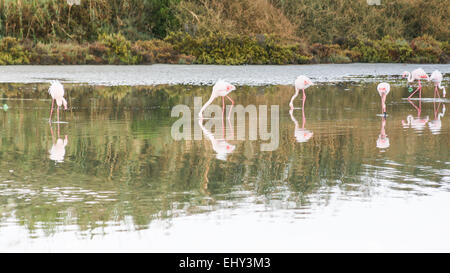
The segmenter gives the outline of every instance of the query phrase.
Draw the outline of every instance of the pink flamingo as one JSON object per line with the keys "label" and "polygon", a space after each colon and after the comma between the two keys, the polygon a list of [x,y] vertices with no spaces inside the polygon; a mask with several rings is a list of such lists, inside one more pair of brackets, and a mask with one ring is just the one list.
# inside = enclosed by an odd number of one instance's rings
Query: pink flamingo
{"label": "pink flamingo", "polygon": [[436,98],[436,93],[440,99],[438,88],[443,90],[443,97],[447,96],[446,95],[446,92],[445,87],[441,86],[441,83],[443,79],[443,76],[441,72],[437,70],[434,70],[429,79],[429,81],[431,81],[434,83],[435,87],[434,98]]}
{"label": "pink flamingo", "polygon": [[303,75],[299,76],[298,76],[294,83],[295,89],[295,93],[293,97],[292,97],[289,105],[292,110],[294,108],[293,103],[294,99],[298,96],[300,88],[303,92],[303,102],[302,107],[304,107],[305,99],[306,101],[305,89],[315,84],[307,77]]}
{"label": "pink flamingo", "polygon": [[223,80],[218,80],[214,86],[213,87],[212,93],[210,98],[203,106],[198,114],[199,118],[203,118],[203,112],[214,100],[215,99],[220,96],[222,97],[223,106],[222,110],[222,114],[224,114],[225,108],[225,102],[224,100],[226,96],[231,102],[233,107],[234,103],[234,102],[228,95],[229,93],[236,89],[237,88],[233,85]]}
{"label": "pink flamingo", "polygon": [[384,82],[379,84],[378,83],[377,90],[381,98],[381,102],[382,112],[386,118],[386,107],[385,103],[387,94],[390,92],[390,87],[389,83]]}
{"label": "pink flamingo", "polygon": [[414,80],[418,80],[418,87],[408,98],[408,99],[412,97],[418,90],[419,92],[419,96],[421,99],[421,95],[422,89],[421,80],[425,80],[425,79],[429,80],[429,76],[426,73],[422,68],[420,68],[413,70],[411,73],[407,71],[404,71],[402,75],[402,78],[407,77],[408,82],[413,82]]}
{"label": "pink flamingo", "polygon": [[63,105],[65,110],[67,110],[67,102],[64,98],[64,89],[62,85],[59,81],[55,80],[56,81],[51,81],[51,85],[48,90],[48,91],[52,98],[52,103],[50,116],[49,121],[50,123],[51,121],[52,114],[53,110],[54,102],[56,99],[57,107],[57,120],[59,123],[59,108],[62,104]]}

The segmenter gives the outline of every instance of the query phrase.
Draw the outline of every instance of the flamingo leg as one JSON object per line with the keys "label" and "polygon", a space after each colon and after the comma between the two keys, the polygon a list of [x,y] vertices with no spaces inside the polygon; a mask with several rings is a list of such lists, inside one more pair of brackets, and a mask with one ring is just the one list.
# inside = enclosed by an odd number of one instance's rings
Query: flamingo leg
{"label": "flamingo leg", "polygon": [[306,99],[305,91],[306,90],[302,89],[303,93],[303,97],[302,108],[304,108],[305,101]]}
{"label": "flamingo leg", "polygon": [[407,98],[409,99],[421,88],[419,87]]}
{"label": "flamingo leg", "polygon": [[225,140],[225,129],[224,120],[225,104],[225,98],[223,95],[222,99],[223,103],[222,114],[222,127],[223,137]]}
{"label": "flamingo leg", "polygon": [[306,128],[305,127],[306,120],[304,111],[304,107],[302,107],[302,129]]}
{"label": "flamingo leg", "polygon": [[54,99],[52,99],[52,103],[50,115],[49,119],[49,123],[51,123],[51,119],[54,105]]}
{"label": "flamingo leg", "polygon": [[439,91],[437,86],[435,86],[435,92],[437,93],[438,97],[439,99],[440,97]]}
{"label": "flamingo leg", "polygon": [[232,111],[232,109],[234,105],[234,101],[227,95],[226,97],[230,100],[232,104],[230,108],[229,114],[228,115],[228,119],[230,119]]}
{"label": "flamingo leg", "polygon": [[57,106],[57,121],[59,124],[59,106]]}
{"label": "flamingo leg", "polygon": [[419,84],[419,90],[420,88],[419,93],[419,99],[421,99],[422,88],[420,80],[418,80]]}

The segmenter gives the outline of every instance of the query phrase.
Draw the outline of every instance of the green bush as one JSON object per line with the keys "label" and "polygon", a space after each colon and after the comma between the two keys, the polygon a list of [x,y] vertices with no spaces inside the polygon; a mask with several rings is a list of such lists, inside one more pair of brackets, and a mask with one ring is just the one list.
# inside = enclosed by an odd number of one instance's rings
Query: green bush
{"label": "green bush", "polygon": [[187,64],[192,63],[194,57],[181,54],[175,50],[173,46],[167,42],[157,39],[152,39],[154,40],[140,41],[140,40],[133,43],[132,48],[133,53],[139,57],[140,63],[144,64],[149,63],[166,63],[175,64],[180,63]]}
{"label": "green bush", "polygon": [[[139,62],[139,57],[133,54],[131,47],[131,42],[124,37],[121,33],[116,34],[101,34],[99,37],[99,44],[104,46],[101,51],[97,49],[92,51],[95,56],[102,57],[105,61],[106,59],[108,64],[135,64]],[[102,55],[96,55],[100,53]]]}
{"label": "green bush", "polygon": [[29,52],[25,50],[23,46],[19,42],[16,38],[8,37],[3,37],[0,42],[0,65],[9,65],[22,64],[26,64],[30,63],[29,56]]}
{"label": "green bush", "polygon": [[221,33],[211,33],[197,38],[185,33],[177,32],[179,33],[171,33],[165,40],[174,45],[175,49],[185,54],[195,56],[195,63],[204,64],[229,64],[233,65],[246,64],[296,64],[308,62],[312,57],[301,54],[301,47],[298,45],[283,45],[273,37],[264,35],[253,37],[245,35],[229,35]]}
{"label": "green bush", "polygon": [[437,41],[432,37],[428,35],[424,35],[416,38],[411,41],[411,47],[413,51],[413,56],[412,61],[420,63],[438,63],[441,58],[443,51],[441,47],[441,43]]}
{"label": "green bush", "polygon": [[360,61],[365,62],[403,62],[407,61],[410,57],[412,53],[412,49],[409,45],[406,40],[402,39],[395,39],[387,36],[380,40],[360,40],[356,46],[351,49],[359,53],[360,57]]}

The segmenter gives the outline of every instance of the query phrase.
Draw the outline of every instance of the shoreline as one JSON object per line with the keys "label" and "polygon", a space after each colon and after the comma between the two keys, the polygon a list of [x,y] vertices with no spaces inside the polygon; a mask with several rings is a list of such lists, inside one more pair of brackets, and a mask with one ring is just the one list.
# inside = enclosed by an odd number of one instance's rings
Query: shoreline
{"label": "shoreline", "polygon": [[[232,66],[220,65],[188,65],[166,64],[140,65],[20,65],[0,66],[0,83],[47,83],[54,78],[68,84],[81,84],[107,86],[143,86],[166,85],[212,85],[219,79],[224,79],[242,86],[285,85],[291,85],[297,76],[303,74],[307,75],[319,83],[346,82],[374,82],[380,80],[399,80],[403,71],[410,71],[421,66],[428,74],[437,69],[444,74],[450,73],[450,64],[382,64],[352,63],[350,64],[317,64],[295,65],[236,65]],[[406,84],[406,80],[401,82]]]}

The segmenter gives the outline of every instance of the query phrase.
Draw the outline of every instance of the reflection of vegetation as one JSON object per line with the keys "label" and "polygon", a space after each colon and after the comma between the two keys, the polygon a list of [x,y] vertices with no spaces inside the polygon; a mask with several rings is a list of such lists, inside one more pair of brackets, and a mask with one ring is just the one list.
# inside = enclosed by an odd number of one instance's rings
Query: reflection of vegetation
{"label": "reflection of vegetation", "polygon": [[[166,218],[212,210],[222,206],[238,206],[247,201],[245,194],[255,197],[254,202],[263,202],[270,206],[302,207],[308,205],[310,197],[319,197],[326,201],[330,196],[329,191],[336,187],[351,193],[368,194],[358,189],[367,186],[369,177],[377,175],[376,171],[367,172],[366,164],[381,165],[373,154],[379,154],[375,144],[379,129],[379,120],[374,116],[379,110],[379,98],[374,85],[366,86],[348,86],[352,91],[343,91],[343,86],[315,86],[308,90],[306,114],[309,129],[314,130],[314,137],[307,143],[295,143],[293,126],[285,107],[293,93],[292,86],[241,87],[231,94],[238,104],[281,104],[280,147],[273,152],[259,152],[260,141],[232,141],[236,148],[226,162],[216,160],[208,140],[194,141],[173,141],[169,129],[175,119],[170,117],[171,107],[177,104],[193,105],[193,96],[202,96],[205,102],[210,87],[161,86],[151,87],[99,87],[66,85],[71,110],[61,116],[70,123],[61,125],[61,134],[69,137],[64,163],[56,164],[47,157],[52,140],[47,121],[50,104],[46,85],[2,84],[0,88],[0,98],[14,98],[22,100],[9,100],[10,110],[0,115],[0,222],[13,213],[20,223],[32,231],[43,229],[50,234],[58,230],[58,226],[73,224],[86,231],[131,218],[136,228],[146,228],[154,218]],[[433,136],[426,135],[421,138],[408,136],[407,142],[399,123],[404,116],[399,109],[410,110],[407,104],[390,108],[388,103],[388,110],[394,117],[388,120],[386,130],[392,144],[385,154],[386,159],[401,163],[395,168],[400,174],[398,178],[389,178],[399,183],[414,183],[404,180],[408,175],[438,182],[442,178],[432,170],[446,168],[445,163],[448,159],[448,134]],[[390,100],[398,101],[407,91],[394,86]],[[418,163],[432,167],[425,170],[414,168]]]}

